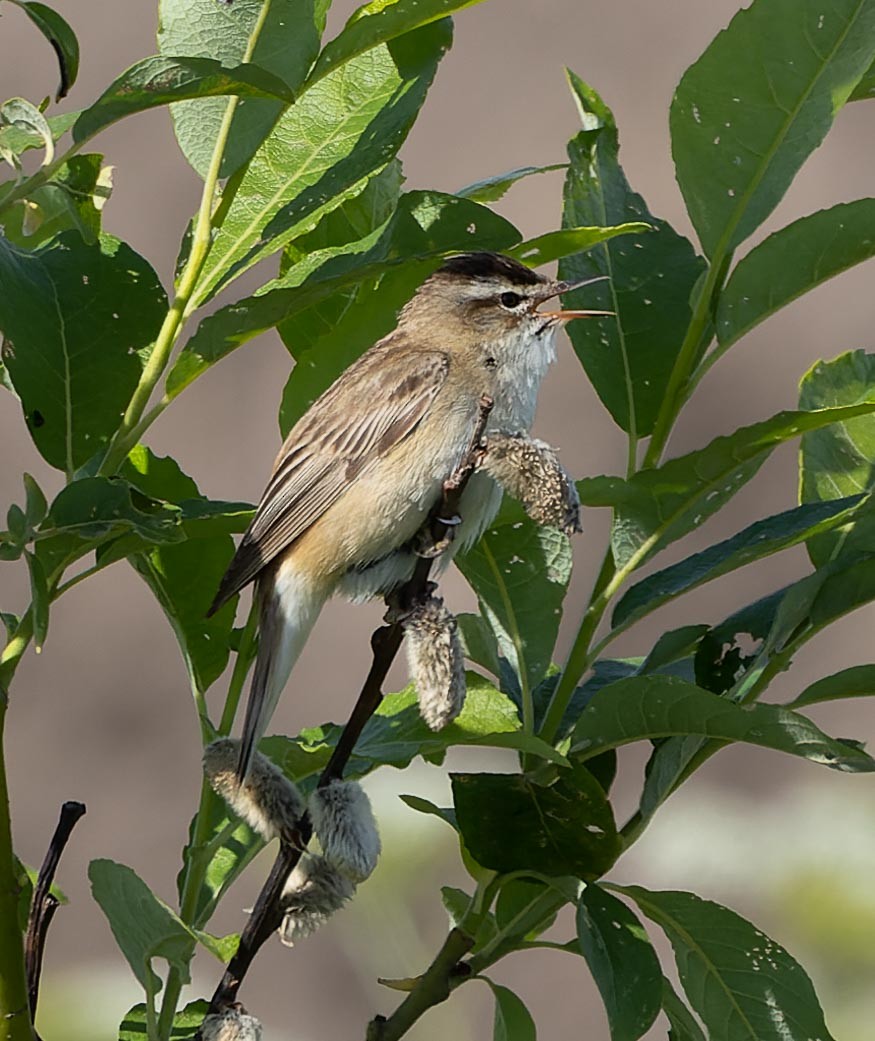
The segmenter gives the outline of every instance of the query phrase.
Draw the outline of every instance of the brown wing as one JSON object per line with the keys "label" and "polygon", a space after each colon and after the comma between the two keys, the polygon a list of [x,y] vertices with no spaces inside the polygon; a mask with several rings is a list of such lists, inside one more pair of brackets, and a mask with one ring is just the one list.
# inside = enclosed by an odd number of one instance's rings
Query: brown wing
{"label": "brown wing", "polygon": [[384,455],[416,429],[446,379],[450,361],[444,353],[433,351],[410,351],[388,344],[369,350],[318,399],[292,429],[277,458],[273,473],[251,524],[223,578],[209,614],[219,609],[227,600],[256,577],[261,569],[305,532],[343,493],[368,464]]}

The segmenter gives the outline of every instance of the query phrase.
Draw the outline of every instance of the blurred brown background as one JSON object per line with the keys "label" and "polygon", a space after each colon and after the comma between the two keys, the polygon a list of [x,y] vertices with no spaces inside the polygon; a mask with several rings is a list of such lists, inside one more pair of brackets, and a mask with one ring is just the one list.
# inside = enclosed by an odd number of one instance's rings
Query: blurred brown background
{"label": "blurred brown background", "polygon": [[[60,867],[59,882],[71,898],[52,928],[45,968],[42,1031],[48,1041],[109,1040],[123,1012],[141,996],[86,885],[88,859],[106,856],[130,865],[171,905],[180,851],[199,785],[198,733],[177,648],[157,606],[134,573],[120,563],[59,602],[43,654],[29,654],[16,676],[7,739],[16,844],[21,858],[39,864],[63,799],[78,798],[89,806]],[[572,0],[491,0],[456,17],[456,40],[402,154],[409,186],[448,190],[516,166],[563,161],[565,141],[579,128],[562,72],[566,64],[598,88],[618,118],[625,172],[656,213],[692,234],[673,177],[667,123],[668,105],[679,77],[738,8],[738,0],[622,0],[600,5]],[[784,757],[739,747],[720,754],[669,804],[641,843],[617,866],[616,877],[664,888],[691,888],[741,910],[793,951],[814,975],[834,1034],[843,1041],[869,1039],[873,1017],[871,933],[875,904],[868,881],[875,866],[875,792],[871,778],[839,775]],[[449,830],[404,808],[396,794],[413,791],[441,800],[446,789],[445,772],[420,766],[404,774],[385,769],[368,783],[384,833],[385,860],[351,907],[293,952],[272,943],[263,952],[240,996],[265,1023],[266,1038],[336,1041],[362,1037],[367,1018],[398,1003],[374,978],[413,975],[426,965],[446,929],[437,886],[465,883]],[[872,265],[821,288],[747,337],[707,378],[671,442],[673,454],[795,404],[797,380],[816,359],[871,345]],[[256,500],[278,444],[276,411],[290,360],[276,337],[265,335],[200,380],[152,431],[153,448],[174,455],[207,495]],[[104,225],[150,259],[168,284],[180,235],[199,198],[200,183],[176,149],[168,115],[162,109],[112,127],[98,143],[117,171]],[[279,732],[344,717],[368,658],[368,637],[380,610],[335,603],[324,612],[274,721]],[[577,475],[621,472],[625,446],[567,349],[546,384],[536,432],[562,448],[564,461]],[[541,1041],[573,1037],[607,1041],[605,1017],[582,960],[552,953],[508,959],[493,975],[519,990],[539,1024]],[[81,37],[82,75],[65,107],[83,107],[123,68],[155,50],[155,4],[53,0]],[[765,230],[824,206],[872,193],[874,103],[845,109],[823,147],[811,159]],[[639,626],[617,649],[645,654],[659,630],[688,622],[713,621],[802,573],[805,553],[791,551],[665,608],[658,626]],[[19,94],[36,101],[54,89],[57,75],[50,49],[14,7],[1,5],[0,99]],[[795,445],[779,452],[744,493],[684,546],[684,554],[724,537],[755,518],[795,504]],[[860,610],[810,645],[777,687],[784,695],[835,669],[870,659],[874,610]],[[20,471],[27,468],[51,494],[60,485],[30,445],[16,402],[5,393],[0,400],[0,505],[22,499]],[[469,986],[424,1020],[410,1037],[467,1041],[491,1036],[491,999],[485,987]],[[561,173],[531,179],[515,189],[500,207],[528,235],[557,227],[561,204]],[[605,542],[607,517],[591,511],[576,545],[576,577],[566,610],[565,647]],[[863,702],[821,708],[814,715],[831,732],[872,739],[875,724],[871,706]],[[254,876],[231,891],[215,930],[237,930],[258,886]],[[23,565],[4,565],[0,574],[1,609],[20,610],[27,602]],[[635,748],[624,757],[621,807],[630,808],[644,755]],[[211,992],[220,967],[202,952],[197,959],[193,996]],[[445,585],[452,606],[466,607],[471,599],[455,575]],[[328,34],[337,30],[354,5],[336,0]],[[468,754],[450,760],[469,765],[501,761]],[[664,1038],[667,1028],[660,1021],[648,1037]]]}

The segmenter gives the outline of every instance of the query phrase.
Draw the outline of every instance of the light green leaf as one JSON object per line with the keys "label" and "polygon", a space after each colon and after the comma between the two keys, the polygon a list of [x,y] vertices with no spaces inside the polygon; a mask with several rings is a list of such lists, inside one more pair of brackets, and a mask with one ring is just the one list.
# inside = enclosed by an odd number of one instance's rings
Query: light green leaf
{"label": "light green leaf", "polygon": [[[868,415],[805,434],[802,439],[800,462],[801,478],[800,497],[803,502],[829,501],[841,496],[874,491],[875,483],[875,420]],[[863,401],[875,394],[875,355],[853,350],[830,361],[820,361],[805,375],[800,386],[800,406],[806,408],[817,408],[853,404]],[[875,529],[872,520],[872,505],[868,504],[860,512],[858,522],[853,529],[812,539],[807,548],[815,566],[822,566],[842,553],[870,550]]]}
{"label": "light green leaf", "polygon": [[824,138],[835,116],[875,57],[875,4],[870,0],[836,0],[828,6],[817,0],[756,0],[748,8],[740,10],[683,77],[672,101],[670,123],[677,178],[706,255],[718,260],[749,236],[775,208],[805,160]]}
{"label": "light green leaf", "polygon": [[795,710],[816,703],[847,698],[866,697],[875,694],[875,665],[861,665],[848,668],[821,679],[810,685],[784,707]]}
{"label": "light green leaf", "polygon": [[216,59],[154,56],[141,60],[116,79],[92,105],[83,111],[73,126],[72,132],[74,141],[80,144],[113,123],[129,115],[184,99],[209,97],[234,94],[242,97],[271,98],[289,104],[294,94],[281,79],[252,64],[242,64],[227,69]]}
{"label": "light green leaf", "polygon": [[0,327],[4,336],[2,359],[21,400],[28,426],[39,451],[50,464],[71,474],[108,443],[139,380],[167,307],[167,298],[151,266],[126,245],[105,235],[99,245],[89,246],[76,233],[68,232],[35,254],[19,250],[0,239]]}
{"label": "light green leaf", "polygon": [[483,204],[499,201],[517,182],[531,176],[568,168],[566,162],[538,167],[522,167],[472,183],[458,190],[455,195]]}
{"label": "light green leaf", "polygon": [[758,703],[741,706],[693,685],[671,676],[643,676],[615,682],[597,693],[581,716],[573,732],[571,755],[581,759],[587,759],[607,749],[640,740],[685,735],[714,738],[727,742],[741,741],[788,753],[831,768],[848,772],[875,772],[875,761],[860,748],[842,743],[828,736],[804,716],[775,705]]}
{"label": "light green leaf", "polygon": [[511,256],[530,267],[535,268],[589,250],[594,246],[619,236],[644,234],[652,230],[652,226],[642,222],[630,222],[611,227],[585,227],[571,226],[530,239],[505,251]]}
{"label": "light green leaf", "polygon": [[614,318],[573,322],[568,326],[569,337],[597,393],[617,423],[634,437],[644,437],[652,431],[674,363],[691,317],[690,296],[704,265],[689,242],[650,212],[643,198],[632,190],[619,163],[619,138],[613,115],[595,91],[569,71],[570,86],[585,128],[567,146],[571,162],[564,185],[563,225],[619,225],[625,222],[645,222],[652,231],[605,242],[584,254],[566,259],[559,266],[560,277],[572,281],[609,275],[609,279],[567,296],[568,306],[595,308],[614,312]]}
{"label": "light green leaf", "polygon": [[200,304],[224,284],[263,259],[283,249],[288,242],[315,226],[323,215],[355,193],[393,158],[413,123],[440,61],[451,42],[451,26],[444,20],[371,49],[345,63],[309,89],[280,117],[269,138],[259,147],[229,196],[232,200],[217,212],[218,228],[195,295]]}
{"label": "light green leaf", "polygon": [[558,770],[550,783],[540,783],[526,774],[451,773],[452,786],[458,824],[466,846],[476,861],[483,866],[503,873],[528,870],[551,876],[569,875],[586,880],[598,878],[613,866],[621,848],[611,808],[600,785],[588,770],[576,764],[570,769]]}
{"label": "light green leaf", "polygon": [[495,1011],[493,1025],[493,1041],[536,1041],[536,1029],[534,1021],[522,1000],[509,988],[495,983],[486,977],[481,977],[491,987],[495,1000]]}
{"label": "light green leaf", "polygon": [[55,98],[56,102],[66,96],[77,78],[79,66],[79,46],[77,38],[72,28],[62,16],[46,5],[35,0],[14,0],[37,27],[53,48],[57,57],[60,71],[60,83]]}
{"label": "light green leaf", "polygon": [[589,966],[606,1008],[612,1041],[638,1041],[652,1025],[662,1005],[662,974],[658,958],[638,918],[624,903],[592,882],[584,888],[577,907],[577,930],[580,949]]}
{"label": "light green leaf", "polygon": [[772,234],[750,252],[737,264],[720,296],[715,325],[722,353],[759,323],[784,306],[830,278],[875,255],[875,199],[862,199],[849,203],[843,203],[802,218]]}
{"label": "light green leaf", "polygon": [[568,537],[556,530],[538,527],[517,505],[509,503],[483,536],[471,549],[456,559],[459,568],[478,596],[482,613],[494,632],[500,652],[511,664],[524,692],[531,692],[545,675],[550,663],[562,615],[562,606],[571,574],[572,556]]}
{"label": "light green leaf", "polygon": [[[0,135],[7,127],[29,136],[37,136],[45,150],[45,154],[42,165],[45,166],[52,162],[54,155],[54,140],[48,121],[37,108],[25,99],[15,97],[0,105]],[[0,145],[10,148],[10,141],[0,136]]]}
{"label": "light green leaf", "polygon": [[735,913],[715,903],[686,892],[656,892],[635,886],[614,888],[633,899],[644,914],[662,928],[672,944],[682,984],[690,1002],[712,1036],[723,1041],[788,1041],[792,1038],[832,1041],[809,977],[785,949]]}
{"label": "light green leaf", "polygon": [[730,572],[853,521],[859,510],[863,497],[858,494],[829,502],[809,503],[756,522],[735,535],[660,571],[654,573],[630,588],[619,601],[612,615],[612,626],[625,628],[670,600]]}
{"label": "light green leaf", "polygon": [[762,422],[738,429],[731,435],[719,437],[704,448],[671,460],[657,468],[641,470],[630,479],[599,477],[579,481],[577,486],[583,505],[615,507],[615,521],[612,533],[612,546],[617,567],[637,567],[659,550],[691,531],[719,510],[749,480],[778,445],[801,434],[875,411],[875,401],[867,401],[856,405],[807,411],[782,412]]}
{"label": "light green leaf", "polygon": [[[216,59],[229,68],[245,60],[252,32],[264,18],[255,47],[247,60],[284,81],[291,94],[296,95],[317,55],[329,0],[272,0],[265,11],[264,0],[234,0],[233,4],[204,0],[161,0],[158,45],[160,53],[169,59],[182,54],[194,58]],[[226,98],[202,98],[172,104],[171,111],[177,140],[188,161],[202,178],[206,176],[228,102]],[[228,178],[255,153],[285,107],[286,101],[248,98],[237,105],[220,167],[220,178]]]}

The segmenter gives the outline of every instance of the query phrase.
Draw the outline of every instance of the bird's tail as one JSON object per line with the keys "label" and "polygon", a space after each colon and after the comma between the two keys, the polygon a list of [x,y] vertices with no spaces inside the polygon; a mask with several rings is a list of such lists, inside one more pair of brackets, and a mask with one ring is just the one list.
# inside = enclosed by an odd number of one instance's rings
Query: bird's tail
{"label": "bird's tail", "polygon": [[254,752],[268,725],[290,673],[302,650],[325,599],[324,594],[315,592],[311,584],[294,578],[285,567],[282,574],[272,567],[257,581],[256,594],[259,604],[259,644],[242,733],[237,771],[238,782],[242,783],[246,779]]}

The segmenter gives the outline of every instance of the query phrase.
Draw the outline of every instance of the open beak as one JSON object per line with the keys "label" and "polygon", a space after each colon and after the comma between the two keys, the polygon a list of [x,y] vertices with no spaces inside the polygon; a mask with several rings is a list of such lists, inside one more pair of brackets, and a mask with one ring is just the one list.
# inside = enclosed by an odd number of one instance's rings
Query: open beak
{"label": "open beak", "polygon": [[[543,317],[554,323],[564,324],[572,319],[584,318],[614,316],[616,312],[601,310],[560,309],[553,311],[539,311],[538,315]],[[544,295],[539,303],[572,291],[598,282],[607,280],[608,276],[600,276],[595,278],[587,279],[577,282],[569,282],[563,281],[555,282],[548,286]]]}

